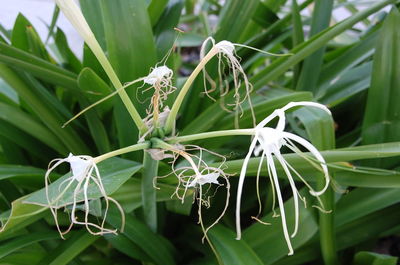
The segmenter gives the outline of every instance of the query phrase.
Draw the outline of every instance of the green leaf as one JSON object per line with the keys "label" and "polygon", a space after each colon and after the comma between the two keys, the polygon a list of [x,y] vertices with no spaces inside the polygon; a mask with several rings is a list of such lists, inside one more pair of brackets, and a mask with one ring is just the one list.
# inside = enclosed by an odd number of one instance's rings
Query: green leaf
{"label": "green leaf", "polygon": [[[304,42],[304,37],[303,24],[301,18],[300,10],[296,0],[292,0],[292,7],[293,19],[292,17],[293,29],[292,39],[293,47],[294,47]],[[298,82],[299,77],[301,69],[301,65],[299,64],[294,67],[293,72],[293,76],[292,87],[295,88]]]}
{"label": "green leaf", "polygon": [[[127,212],[131,212],[136,209],[142,206],[142,191],[141,180],[136,178],[132,178],[122,185],[113,195],[113,198],[117,200],[123,207]],[[174,203],[179,204],[180,207],[176,206],[172,211],[182,214],[188,215],[187,211],[190,211],[192,204],[193,191],[188,189],[186,196],[184,205],[182,205],[182,201],[176,198],[170,198],[174,193],[176,189],[176,184],[171,184],[157,183],[157,187],[159,188],[156,193],[156,198],[157,202],[161,202]]]}
{"label": "green leaf", "polygon": [[340,198],[341,199],[337,202],[335,218],[335,225],[340,226],[350,222],[352,222],[360,218],[373,213],[377,211],[393,205],[400,201],[397,188],[379,188],[375,189],[369,188],[356,188]]}
{"label": "green leaf", "polygon": [[61,127],[62,123],[62,119],[59,114],[53,110],[50,106],[43,104],[43,99],[36,94],[32,90],[15,72],[4,65],[0,63],[0,76],[9,84],[16,90],[21,97],[32,109],[35,113],[49,128],[59,139],[63,141],[66,146],[71,152],[78,153],[88,153],[88,148],[87,147],[75,131],[73,131],[71,127],[63,129]]}
{"label": "green leaf", "polygon": [[43,217],[48,213],[44,211],[46,208],[36,205],[21,203],[29,196],[24,196],[12,202],[12,207],[10,212],[1,213],[0,218],[2,226],[0,230],[0,239],[5,237],[10,234],[14,233],[19,230],[35,222]]}
{"label": "green leaf", "polygon": [[397,263],[398,259],[399,258],[386,255],[371,252],[361,251],[357,253],[356,254],[352,265],[396,265]]}
{"label": "green leaf", "polygon": [[329,105],[331,108],[345,101],[351,97],[365,90],[369,87],[370,83],[370,78],[372,71],[372,64],[373,63],[369,62],[353,68],[347,71],[342,75],[341,74],[337,80],[332,84],[327,85],[326,93],[324,95],[320,100],[322,102]]}
{"label": "green leaf", "polygon": [[[81,90],[86,92],[86,97],[90,99],[88,100],[82,97],[79,100],[82,109],[90,105],[88,103],[93,103],[103,98],[111,93],[111,89],[106,85],[102,79],[95,74],[92,70],[88,68],[84,68],[78,77],[78,84]],[[100,117],[104,115],[104,113],[112,107],[113,100],[108,100],[99,106],[95,109],[91,109],[85,112],[85,117],[89,127],[90,132],[97,147],[100,153],[105,153],[110,151],[110,145],[106,129],[102,122],[101,123]]]}
{"label": "green leaf", "polygon": [[[367,159],[391,157],[400,155],[400,141],[392,143],[369,145],[324,151],[320,152],[326,161],[327,163],[351,161]],[[288,163],[301,172],[305,169],[314,176],[315,173],[315,169],[310,163],[304,163],[304,158],[303,158],[296,154],[283,154],[284,157]],[[235,160],[227,161],[226,164],[227,168],[226,173],[233,174],[240,172],[243,162],[242,158],[239,160]],[[255,175],[258,169],[260,158],[251,158],[247,170],[247,175]],[[305,175],[304,178],[308,181],[315,181],[316,178]],[[394,180],[398,177],[395,171],[389,177]],[[284,172],[277,162],[277,172]],[[376,174],[373,178],[377,181],[378,176],[384,179],[384,176]],[[261,175],[267,175],[266,169],[262,168]],[[354,184],[359,185],[363,185],[358,178]],[[372,170],[371,175],[367,174],[363,174],[362,177],[374,176]],[[349,174],[352,172],[347,172],[343,174]],[[340,183],[339,179],[336,180]]]}
{"label": "green leaf", "polygon": [[11,165],[6,165],[2,164],[1,166],[0,164],[0,180],[6,179],[14,177],[30,177],[34,178],[43,177],[45,173],[45,170],[29,166]]}
{"label": "green leaf", "polygon": [[[113,193],[134,174],[141,168],[141,164],[118,158],[111,158],[99,163],[98,167],[106,193],[109,195]],[[28,196],[23,202],[29,204],[34,204],[47,207],[48,203],[45,190],[44,188]],[[60,191],[60,184],[72,175],[69,172],[48,186],[49,199],[57,197]],[[59,200],[56,206],[62,207],[73,203],[73,199],[74,185],[72,185]],[[100,191],[94,183],[90,183],[88,190],[88,199],[91,200],[103,197]],[[80,193],[76,201],[83,201],[83,193]]]}
{"label": "green leaf", "polygon": [[[313,108],[302,108],[295,111],[293,115],[303,122],[302,123],[305,127],[312,144],[319,150],[335,149],[335,133],[334,124],[332,116],[319,109]],[[336,249],[334,221],[335,213],[327,214],[323,212],[319,212],[319,227],[320,245],[324,263],[333,265],[339,263]],[[320,197],[320,198],[325,208],[333,211],[335,206],[335,196],[332,187],[329,187]],[[318,190],[323,189],[325,185],[325,179],[320,175],[317,181],[317,186]]]}
{"label": "green leaf", "polygon": [[79,1],[82,12],[83,13],[86,20],[100,45],[103,50],[106,50],[106,39],[104,29],[104,23],[101,13],[102,15],[102,6],[101,1],[85,0],[81,0]]}
{"label": "green leaf", "polygon": [[[107,49],[110,62],[122,83],[128,82],[147,75],[150,71],[150,68],[155,66],[156,62],[156,50],[149,17],[148,18],[147,8],[143,0],[130,1],[128,0],[118,0],[114,1],[102,0],[101,3]],[[125,122],[129,119],[129,115],[124,106],[118,101],[116,106],[114,115],[117,128],[118,138],[121,147],[135,144],[138,137],[138,133],[134,124]],[[137,86],[132,86],[127,92],[142,117],[146,116],[145,110],[147,105],[139,102],[136,96],[136,92]],[[150,93],[146,93],[143,98],[149,97]],[[138,160],[139,156],[132,154]]]}
{"label": "green leaf", "polygon": [[[374,57],[371,81],[371,85],[368,92],[368,97],[362,129],[363,144],[369,144],[395,141],[399,140],[400,122],[400,106],[396,99],[400,97],[400,77],[397,72],[400,66],[400,34],[397,29],[397,26],[400,22],[400,12],[394,7],[386,19],[382,27],[379,39]],[[398,160],[381,160],[375,165],[388,166],[398,163]]]}
{"label": "green leaf", "polygon": [[11,42],[13,46],[18,48],[27,52],[30,50],[30,47],[28,38],[27,33],[27,29],[28,27],[32,27],[31,23],[20,13],[19,13],[16,19],[12,33],[12,35]]}
{"label": "green leaf", "polygon": [[59,234],[56,232],[35,232],[37,233],[32,233],[27,235],[19,236],[3,243],[0,247],[0,259],[10,254],[19,250],[20,249],[30,245],[41,241],[55,239],[59,237]]}
{"label": "green leaf", "polygon": [[151,261],[152,259],[143,251],[141,247],[130,240],[124,235],[122,234],[116,235],[112,235],[108,234],[106,235],[105,236],[106,240],[115,248],[119,251],[132,258],[135,259],[143,261]]}
{"label": "green leaf", "polygon": [[55,43],[59,52],[63,58],[66,63],[66,67],[76,73],[80,72],[82,68],[82,64],[76,56],[69,47],[66,37],[63,31],[59,28],[58,27],[55,37]]}
{"label": "green leaf", "polygon": [[235,240],[235,235],[228,229],[221,225],[215,225],[208,233],[208,235],[213,245],[214,245],[224,264],[252,265],[260,265],[264,264],[256,254],[245,240]]}
{"label": "green leaf", "polygon": [[376,41],[378,37],[379,30],[375,30],[366,36],[346,50],[345,52],[335,57],[335,59],[324,65],[319,80],[319,86],[323,86],[323,88],[318,88],[319,93],[316,96],[317,98],[324,97],[324,94],[334,80],[343,73],[346,73],[346,71],[356,66],[365,60],[373,54],[375,46]]}
{"label": "green leaf", "polygon": [[65,88],[73,90],[77,90],[76,78],[76,74],[61,68],[47,61],[41,59],[28,53],[16,48],[6,44],[0,42],[0,61],[10,66],[18,68],[24,70],[28,72],[34,76],[51,83],[57,85],[59,85]]}
{"label": "green leaf", "polygon": [[386,0],[377,3],[361,11],[357,14],[332,27],[325,30],[309,39],[309,40],[297,46],[289,52],[295,54],[288,57],[282,57],[276,60],[270,65],[258,73],[252,78],[250,80],[253,84],[255,89],[258,89],[270,81],[273,80],[281,75],[296,64],[325,45],[328,41],[350,28],[355,24],[365,18],[379,10],[385,6],[395,2],[395,0]]}
{"label": "green leaf", "polygon": [[85,230],[82,230],[77,232],[71,232],[74,234],[66,240],[61,242],[61,243],[40,261],[40,264],[58,265],[71,264],[69,263],[83,251],[95,242],[99,237],[92,235]]}
{"label": "green leaf", "polygon": [[[164,10],[160,19],[154,29],[154,33],[156,37],[156,44],[157,50],[158,60],[162,60],[164,57],[173,46],[174,44],[174,40],[176,39],[177,33],[174,29],[178,24],[183,7],[183,2],[179,0],[170,1]],[[152,1],[151,5],[149,6],[149,10],[153,3],[160,4],[160,1]]]}
{"label": "green leaf", "polygon": [[[234,114],[228,114],[222,110],[219,103],[214,103],[212,106],[204,111],[199,115],[189,124],[182,130],[182,135],[185,135],[204,132],[212,128],[221,128],[219,129],[231,128],[233,124]],[[266,93],[266,98],[262,97],[260,101],[254,103],[254,110],[258,121],[264,118],[275,109],[283,106],[292,101],[310,100],[311,96],[308,92],[294,93],[288,90],[271,90]],[[252,117],[249,112],[249,108],[247,106],[247,112],[244,112],[243,116],[240,120],[240,124],[243,125],[252,126]]]}
{"label": "green leaf", "polygon": [[257,8],[260,1],[254,0],[243,1],[239,0],[231,0],[224,5],[222,10],[220,14],[215,36],[216,41],[228,40],[234,42],[238,40],[243,32],[243,30],[249,22]]}
{"label": "green leaf", "polygon": [[[261,219],[261,220],[272,224],[267,226],[257,223],[253,224],[244,231],[243,236],[244,240],[252,247],[261,260],[265,265],[272,264],[281,258],[286,256],[288,253],[288,248],[285,240],[283,234],[282,226],[280,217],[274,218],[272,217],[272,213],[270,213]],[[311,213],[311,211],[301,206],[298,211],[300,215],[298,232],[296,236],[290,240],[294,249],[298,248],[307,242],[315,235],[318,230],[318,224]],[[294,227],[295,219],[295,215],[290,213],[294,213],[294,209],[293,196],[284,203],[285,212],[287,212],[286,220],[288,228],[291,229]],[[307,201],[312,200],[304,190],[299,192],[307,197]],[[294,255],[296,257],[296,249]]]}
{"label": "green leaf", "polygon": [[55,29],[58,18],[60,11],[60,10],[56,4],[55,5],[51,22],[49,26],[48,27],[48,34],[45,41],[45,44],[47,44],[50,39],[54,34],[54,29]]}
{"label": "green leaf", "polygon": [[0,104],[0,118],[38,139],[50,147],[62,154],[68,152],[68,151],[62,142],[50,131],[45,127],[34,117],[24,112],[17,108],[1,103]]}
{"label": "green leaf", "polygon": [[260,3],[258,4],[254,14],[252,18],[255,22],[264,28],[267,28],[276,21],[280,19],[279,18],[268,6],[264,4],[260,1]]}
{"label": "green leaf", "polygon": [[[84,68],[81,72],[78,77],[78,84],[80,89],[85,92],[86,97],[92,104],[102,99],[106,96],[112,93],[112,89],[90,68]],[[105,112],[110,111],[113,105],[113,99],[111,99],[101,103],[100,105],[96,106],[96,110],[103,116]]]}
{"label": "green leaf", "polygon": [[[131,215],[126,215],[126,222],[124,231],[122,234],[137,245],[152,259],[155,264],[160,265],[171,265],[175,264],[174,259],[173,246],[167,241],[159,235],[154,233],[144,224]],[[112,210],[106,220],[112,225],[116,227],[120,227],[120,218],[118,214],[112,214]]]}
{"label": "green leaf", "polygon": [[148,5],[148,12],[152,27],[153,26],[155,26],[159,20],[167,5],[169,1],[170,0],[153,0],[150,3],[149,7]]}
{"label": "green leaf", "polygon": [[[316,51],[305,59],[303,63],[301,71],[296,88],[298,90],[302,90],[311,91],[316,94],[317,83],[323,62],[323,58],[325,51],[325,47],[322,47]],[[313,36],[318,33],[329,27],[329,25],[332,13],[334,0],[328,0],[326,1],[315,1],[315,4],[312,17],[310,33],[310,36]]]}

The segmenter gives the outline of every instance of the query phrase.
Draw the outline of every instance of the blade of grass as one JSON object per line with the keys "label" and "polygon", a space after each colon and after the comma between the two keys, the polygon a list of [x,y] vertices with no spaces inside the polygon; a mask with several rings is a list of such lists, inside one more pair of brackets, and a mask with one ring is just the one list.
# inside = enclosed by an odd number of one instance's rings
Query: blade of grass
{"label": "blade of grass", "polygon": [[75,258],[83,251],[87,248],[91,246],[95,241],[100,238],[92,235],[85,230],[80,231],[76,232],[70,237],[66,240],[61,242],[58,246],[45,256],[45,258],[40,261],[40,264],[59,265],[69,264]]}
{"label": "blade of grass", "polygon": [[[364,144],[370,144],[384,142],[396,141],[400,139],[398,133],[400,129],[400,106],[397,101],[400,96],[400,77],[397,72],[400,66],[400,34],[397,27],[400,22],[400,13],[394,6],[392,10],[385,20],[382,28],[374,57],[371,81],[371,85],[368,92],[368,98],[362,128],[362,138]],[[385,159],[385,160],[374,161],[374,165],[385,167],[398,165],[398,160]]]}
{"label": "blade of grass", "polygon": [[35,232],[37,233],[33,233],[21,236],[16,237],[11,240],[4,243],[0,247],[0,259],[1,259],[10,254],[19,250],[20,249],[35,243],[46,240],[50,240],[55,239],[59,237],[58,233],[54,232]]}
{"label": "blade of grass", "polygon": [[49,128],[60,140],[64,142],[66,146],[70,151],[75,153],[82,154],[89,153],[87,147],[75,131],[70,128],[62,129],[61,126],[62,120],[55,114],[54,110],[52,110],[47,106],[42,104],[42,99],[38,98],[38,94],[37,96],[16,73],[4,65],[0,63],[0,74],[3,79],[13,87],[24,100],[28,103],[35,113]]}

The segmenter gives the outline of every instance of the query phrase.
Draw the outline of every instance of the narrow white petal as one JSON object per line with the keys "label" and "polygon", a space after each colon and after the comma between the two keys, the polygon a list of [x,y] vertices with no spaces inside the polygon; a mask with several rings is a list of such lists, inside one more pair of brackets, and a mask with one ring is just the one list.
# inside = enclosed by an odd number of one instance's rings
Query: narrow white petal
{"label": "narrow white petal", "polygon": [[244,181],[248,164],[250,157],[253,152],[257,142],[257,135],[256,135],[250,145],[249,150],[244,160],[241,170],[238,185],[237,195],[236,206],[236,228],[237,236],[236,238],[238,241],[241,237],[241,230],[240,217],[241,199]]}
{"label": "narrow white petal", "polygon": [[299,106],[308,106],[315,107],[321,109],[325,111],[329,114],[331,115],[331,113],[330,111],[325,105],[313,102],[305,101],[302,101],[298,102],[291,102],[287,104],[287,105],[282,108],[283,111],[285,111],[291,108]]}
{"label": "narrow white petal", "polygon": [[270,166],[272,174],[277,195],[279,208],[280,208],[280,212],[283,230],[285,239],[289,249],[289,251],[288,255],[293,255],[294,252],[291,243],[288,231],[287,226],[284,208],[284,205],[282,197],[277,174],[274,162],[272,155],[267,153],[266,155],[267,159],[267,163],[269,167]]}
{"label": "narrow white petal", "polygon": [[326,163],[324,159],[320,153],[311,143],[304,139],[294,134],[286,132],[283,132],[284,137],[292,140],[300,144],[313,154],[318,161],[319,161],[322,169],[323,169],[325,180],[325,184],[324,188],[320,191],[314,192],[316,191],[310,191],[310,193],[314,196],[319,196],[323,194],[325,192],[329,185],[330,180],[328,170]]}
{"label": "narrow white petal", "polygon": [[285,172],[287,176],[292,190],[294,203],[295,213],[295,225],[294,230],[291,236],[292,238],[296,235],[298,231],[299,221],[299,208],[298,195],[298,191],[296,187],[295,183],[289,169],[288,168],[286,164],[285,160],[281,154],[280,153],[276,153],[275,155],[280,163]]}

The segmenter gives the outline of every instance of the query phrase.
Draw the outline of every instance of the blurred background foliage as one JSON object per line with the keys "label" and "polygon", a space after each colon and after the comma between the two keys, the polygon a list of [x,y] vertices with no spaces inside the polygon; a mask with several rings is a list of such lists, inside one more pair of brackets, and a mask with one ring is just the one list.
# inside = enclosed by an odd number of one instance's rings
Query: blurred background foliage
{"label": "blurred background foliage", "polygon": [[[146,75],[174,44],[177,34],[174,26],[184,31],[177,39],[175,51],[166,64],[176,73],[174,81],[179,89],[198,61],[200,45],[207,36],[244,44],[275,53],[288,52],[294,54],[287,57],[269,57],[247,49],[237,49],[242,64],[254,87],[252,98],[258,121],[289,102],[311,100],[326,104],[333,112],[333,119],[314,110],[300,109],[289,114],[290,130],[308,139],[321,150],[330,167],[333,183],[323,198],[326,208],[334,210],[329,214],[324,214],[311,207],[301,209],[301,222],[298,235],[293,239],[296,254],[288,256],[279,219],[271,218],[271,194],[266,171],[262,180],[264,207],[260,219],[271,222],[272,226],[264,226],[249,218],[258,212],[254,178],[248,178],[244,193],[242,214],[245,229],[243,239],[236,242],[234,231],[234,207],[230,206],[222,221],[210,231],[209,235],[224,264],[355,264],[370,264],[395,265],[400,254],[400,174],[397,170],[400,165],[400,48],[400,18],[398,1],[297,0],[80,0],[80,6],[93,32],[123,83]],[[152,231],[144,222],[141,196],[142,152],[128,154],[101,164],[104,178],[114,178],[113,196],[122,204],[127,216],[126,230],[117,236],[95,237],[76,226],[64,241],[59,237],[49,211],[39,206],[22,203],[29,194],[43,188],[45,171],[51,159],[67,156],[69,152],[94,156],[138,142],[138,132],[119,98],[115,97],[91,110],[65,128],[61,125],[82,109],[113,91],[106,74],[89,48],[84,45],[81,59],[73,53],[62,30],[54,26],[60,11],[55,8],[47,40],[40,39],[33,25],[20,13],[12,29],[0,28],[0,217],[2,228],[0,235],[0,264],[194,264],[216,264],[216,259],[207,244],[201,244],[202,233],[197,223],[197,206],[189,198],[185,204],[171,197],[176,184],[174,179],[161,179],[157,193],[157,231]],[[180,135],[233,128],[234,115],[221,109],[219,102],[214,102],[205,96],[202,78],[198,78],[189,92],[177,122],[177,129]],[[238,173],[249,142],[248,137],[224,137],[217,140],[197,141],[201,146],[227,156],[228,173]],[[320,173],[297,157],[285,155],[286,159],[310,181],[319,182]],[[212,198],[211,208],[204,212],[205,221],[210,224],[218,215],[224,204],[225,193],[222,189]],[[148,94],[136,93],[137,87],[130,87],[127,91],[141,115],[145,116]],[[240,121],[240,128],[252,127],[249,107],[244,104],[244,113]],[[340,8],[346,10],[352,15],[339,20],[331,14]],[[287,212],[292,213],[292,194],[284,188]],[[167,174],[171,171],[168,163],[160,162],[159,175]],[[111,226],[119,227],[118,214],[110,215],[107,221]],[[253,159],[247,172],[254,177],[257,171],[257,159]],[[215,65],[214,61],[208,67],[211,76],[216,78]],[[235,196],[236,175],[231,177],[232,192]],[[288,213],[288,224],[294,223],[294,216]],[[69,222],[65,215],[61,225]],[[168,100],[169,106],[173,101],[173,94]],[[58,176],[67,172],[65,167]]]}

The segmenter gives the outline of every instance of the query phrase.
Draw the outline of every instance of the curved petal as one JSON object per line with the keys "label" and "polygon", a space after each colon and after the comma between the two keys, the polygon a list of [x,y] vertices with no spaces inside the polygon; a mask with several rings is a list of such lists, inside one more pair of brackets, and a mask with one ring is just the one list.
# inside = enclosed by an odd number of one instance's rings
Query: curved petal
{"label": "curved petal", "polygon": [[255,139],[253,139],[249,148],[249,150],[244,160],[241,170],[238,185],[237,195],[236,206],[236,228],[237,236],[236,238],[238,241],[241,237],[241,230],[240,217],[241,199],[244,181],[249,160],[258,140],[258,138],[256,134],[254,138]]}
{"label": "curved petal", "polygon": [[275,155],[285,172],[287,176],[292,190],[294,202],[295,214],[295,225],[293,233],[291,235],[292,238],[296,235],[298,231],[299,221],[299,210],[298,191],[294,181],[289,169],[288,168],[286,164],[286,162],[282,155],[280,153],[276,153]]}
{"label": "curved petal", "polygon": [[320,153],[311,143],[304,139],[294,134],[286,132],[282,132],[283,136],[300,144],[313,154],[315,157],[320,163],[322,169],[324,173],[325,181],[325,185],[321,191],[310,191],[310,193],[314,196],[319,196],[323,194],[325,192],[329,185],[330,180],[328,170],[326,163],[324,159]]}
{"label": "curved petal", "polygon": [[266,153],[267,161],[267,165],[270,167],[272,174],[277,195],[279,208],[280,208],[280,212],[283,230],[285,239],[289,249],[289,251],[288,255],[293,255],[294,252],[291,243],[288,231],[287,226],[284,208],[284,205],[280,188],[277,174],[273,158],[271,154]]}

